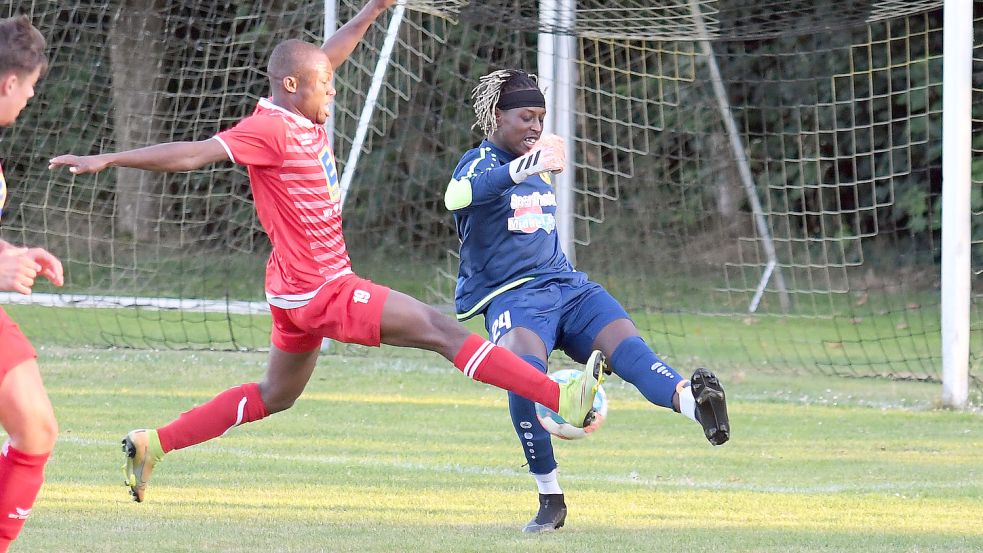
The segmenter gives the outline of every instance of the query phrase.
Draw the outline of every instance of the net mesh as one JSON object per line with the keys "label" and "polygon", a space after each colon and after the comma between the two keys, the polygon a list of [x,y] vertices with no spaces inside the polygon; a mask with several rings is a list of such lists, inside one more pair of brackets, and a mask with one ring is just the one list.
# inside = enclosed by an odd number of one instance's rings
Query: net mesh
{"label": "net mesh", "polygon": [[[577,264],[621,299],[657,351],[676,364],[938,380],[940,373],[938,274],[940,249],[942,2],[914,1],[825,2],[783,1],[618,2],[578,1],[572,15],[555,2],[410,0],[356,166],[345,168],[390,17],[383,15],[336,77],[335,148],[341,171],[355,170],[345,209],[346,239],[358,273],[443,306],[452,300],[457,248],[451,217],[442,207],[442,191],[460,155],[482,138],[471,129],[470,91],[480,76],[500,67],[537,71],[537,31],[554,32],[575,42],[575,239]],[[94,6],[79,2],[0,3],[0,15],[26,11],[50,40],[51,70],[18,125],[4,132],[0,152],[13,198],[4,220],[4,239],[45,244],[68,262],[69,291],[84,295],[214,299],[221,305],[262,300],[262,266],[269,247],[254,218],[245,172],[231,165],[169,176],[113,170],[91,178],[46,171],[46,158],[63,152],[92,153],[171,140],[199,140],[235,123],[266,93],[265,60],[275,43],[287,37],[318,41],[323,34],[322,2],[161,2],[142,0]],[[264,347],[268,342],[269,318],[228,307],[179,310],[130,308],[95,317],[88,308],[69,311],[56,335],[134,347]],[[979,384],[983,250],[983,27],[978,9],[974,26],[972,378]],[[361,3],[341,1],[338,20],[350,19]],[[723,96],[711,86],[716,64]],[[17,317],[30,322],[31,309]]]}

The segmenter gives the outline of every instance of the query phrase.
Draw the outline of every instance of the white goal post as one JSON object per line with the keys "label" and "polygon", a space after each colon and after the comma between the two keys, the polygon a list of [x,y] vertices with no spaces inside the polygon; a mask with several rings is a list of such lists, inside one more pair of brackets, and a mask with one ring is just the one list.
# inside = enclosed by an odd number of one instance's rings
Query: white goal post
{"label": "white goal post", "polygon": [[[568,170],[553,176],[557,198],[557,230],[562,249],[572,263],[576,264],[574,216],[574,190],[573,181],[576,175],[576,162],[574,140],[576,131],[575,118],[576,57],[575,53],[576,41],[573,36],[540,31],[538,38],[538,76],[540,86],[545,92],[549,114],[545,122],[544,132],[558,135],[564,138]],[[545,29],[562,28],[572,28],[575,20],[576,0],[540,0],[541,27]]]}
{"label": "white goal post", "polygon": [[968,393],[970,328],[971,276],[970,246],[971,240],[971,153],[973,33],[973,0],[946,0],[944,6],[943,117],[943,156],[941,310],[943,380],[942,401],[946,407],[963,408],[967,405]]}

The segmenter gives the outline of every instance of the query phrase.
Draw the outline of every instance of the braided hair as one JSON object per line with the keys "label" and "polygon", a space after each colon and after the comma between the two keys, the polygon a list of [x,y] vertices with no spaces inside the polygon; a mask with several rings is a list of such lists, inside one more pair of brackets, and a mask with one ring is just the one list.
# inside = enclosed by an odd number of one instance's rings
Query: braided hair
{"label": "braided hair", "polygon": [[480,78],[479,83],[472,91],[473,106],[477,120],[471,128],[479,128],[488,136],[497,130],[495,111],[502,93],[520,90],[538,90],[538,80],[536,75],[519,70],[506,69],[494,71]]}

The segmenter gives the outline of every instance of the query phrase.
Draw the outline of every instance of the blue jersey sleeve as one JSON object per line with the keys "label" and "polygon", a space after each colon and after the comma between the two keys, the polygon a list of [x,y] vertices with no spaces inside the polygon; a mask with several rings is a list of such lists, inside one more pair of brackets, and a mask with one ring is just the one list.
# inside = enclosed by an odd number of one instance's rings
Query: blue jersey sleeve
{"label": "blue jersey sleeve", "polygon": [[488,148],[481,147],[468,151],[461,159],[447,188],[444,199],[446,208],[451,211],[456,211],[485,204],[499,197],[515,185],[509,172],[509,168]]}

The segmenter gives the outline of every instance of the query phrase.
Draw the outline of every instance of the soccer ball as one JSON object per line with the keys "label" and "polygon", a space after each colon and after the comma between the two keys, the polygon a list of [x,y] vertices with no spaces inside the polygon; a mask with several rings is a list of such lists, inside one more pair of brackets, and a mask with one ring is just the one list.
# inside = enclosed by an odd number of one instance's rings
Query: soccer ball
{"label": "soccer ball", "polygon": [[[540,404],[536,403],[536,414],[542,426],[552,435],[565,440],[581,439],[596,431],[601,425],[606,417],[608,409],[607,395],[602,386],[599,386],[594,399],[593,407],[596,412],[593,422],[585,428],[579,428],[571,425],[555,412]],[[563,369],[550,374],[550,378],[561,384],[565,383],[579,376],[582,371],[574,369]]]}

